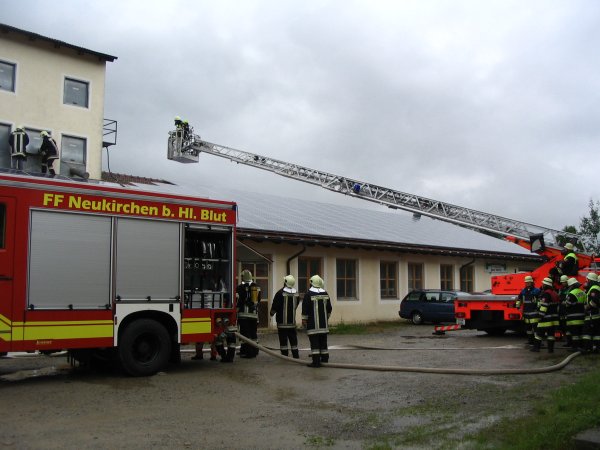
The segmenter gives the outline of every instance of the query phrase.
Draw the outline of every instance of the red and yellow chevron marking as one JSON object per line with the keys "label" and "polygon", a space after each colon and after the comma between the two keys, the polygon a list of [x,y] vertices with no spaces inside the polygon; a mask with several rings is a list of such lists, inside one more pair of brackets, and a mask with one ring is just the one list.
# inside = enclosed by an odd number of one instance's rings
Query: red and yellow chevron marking
{"label": "red and yellow chevron marking", "polygon": [[183,318],[181,326],[182,331],[181,332],[182,335],[197,334],[202,334],[211,333],[212,327],[212,322],[210,317],[196,317],[192,318]]}
{"label": "red and yellow chevron marking", "polygon": [[74,320],[13,322],[4,316],[0,314],[0,340],[14,342],[19,341],[77,339],[104,338],[112,338],[114,333],[114,326],[112,320]]}

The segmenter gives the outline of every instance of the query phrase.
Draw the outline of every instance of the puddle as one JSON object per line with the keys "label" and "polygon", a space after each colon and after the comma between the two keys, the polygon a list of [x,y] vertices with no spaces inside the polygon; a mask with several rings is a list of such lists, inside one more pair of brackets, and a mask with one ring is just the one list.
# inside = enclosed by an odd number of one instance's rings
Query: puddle
{"label": "puddle", "polygon": [[0,376],[0,381],[7,381],[11,382],[18,381],[35,378],[42,377],[56,376],[66,374],[71,372],[73,368],[70,366],[50,366],[37,369],[20,370],[15,372],[10,373]]}

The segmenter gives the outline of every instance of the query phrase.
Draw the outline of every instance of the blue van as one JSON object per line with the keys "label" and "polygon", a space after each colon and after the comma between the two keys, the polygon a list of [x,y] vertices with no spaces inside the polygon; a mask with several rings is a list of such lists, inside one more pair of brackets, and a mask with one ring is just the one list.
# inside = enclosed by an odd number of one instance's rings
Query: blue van
{"label": "blue van", "polygon": [[430,289],[423,289],[410,291],[402,300],[400,304],[399,317],[410,320],[417,325],[426,322],[440,323],[443,322],[455,322],[454,309],[454,301],[457,296],[467,296],[471,294],[459,291],[440,290]]}

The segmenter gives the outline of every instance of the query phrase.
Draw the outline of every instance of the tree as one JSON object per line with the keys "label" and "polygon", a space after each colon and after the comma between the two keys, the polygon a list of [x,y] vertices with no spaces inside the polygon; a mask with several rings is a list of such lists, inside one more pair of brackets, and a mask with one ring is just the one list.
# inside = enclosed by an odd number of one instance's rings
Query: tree
{"label": "tree", "polygon": [[600,230],[600,202],[590,199],[589,204],[589,216],[582,217],[580,222],[579,233],[585,241],[588,252],[593,253],[597,255],[600,254],[600,244],[599,240]]}

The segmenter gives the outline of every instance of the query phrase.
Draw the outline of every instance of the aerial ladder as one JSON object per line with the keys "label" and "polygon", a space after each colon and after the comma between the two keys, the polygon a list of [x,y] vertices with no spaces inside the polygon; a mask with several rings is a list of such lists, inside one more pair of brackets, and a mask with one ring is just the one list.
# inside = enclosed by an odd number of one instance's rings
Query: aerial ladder
{"label": "aerial ladder", "polygon": [[528,248],[533,252],[538,252],[547,247],[561,248],[566,242],[577,243],[581,246],[585,244],[579,235],[527,223],[396,190],[366,182],[286,162],[262,155],[232,148],[202,140],[199,135],[195,135],[192,128],[186,136],[181,130],[170,131],[168,143],[168,159],[184,163],[197,163],[201,152],[227,159],[231,161],[265,170],[289,178],[319,186],[325,189],[387,206],[392,209],[400,209],[412,212],[417,219],[422,215],[460,225],[505,236],[511,241]]}

